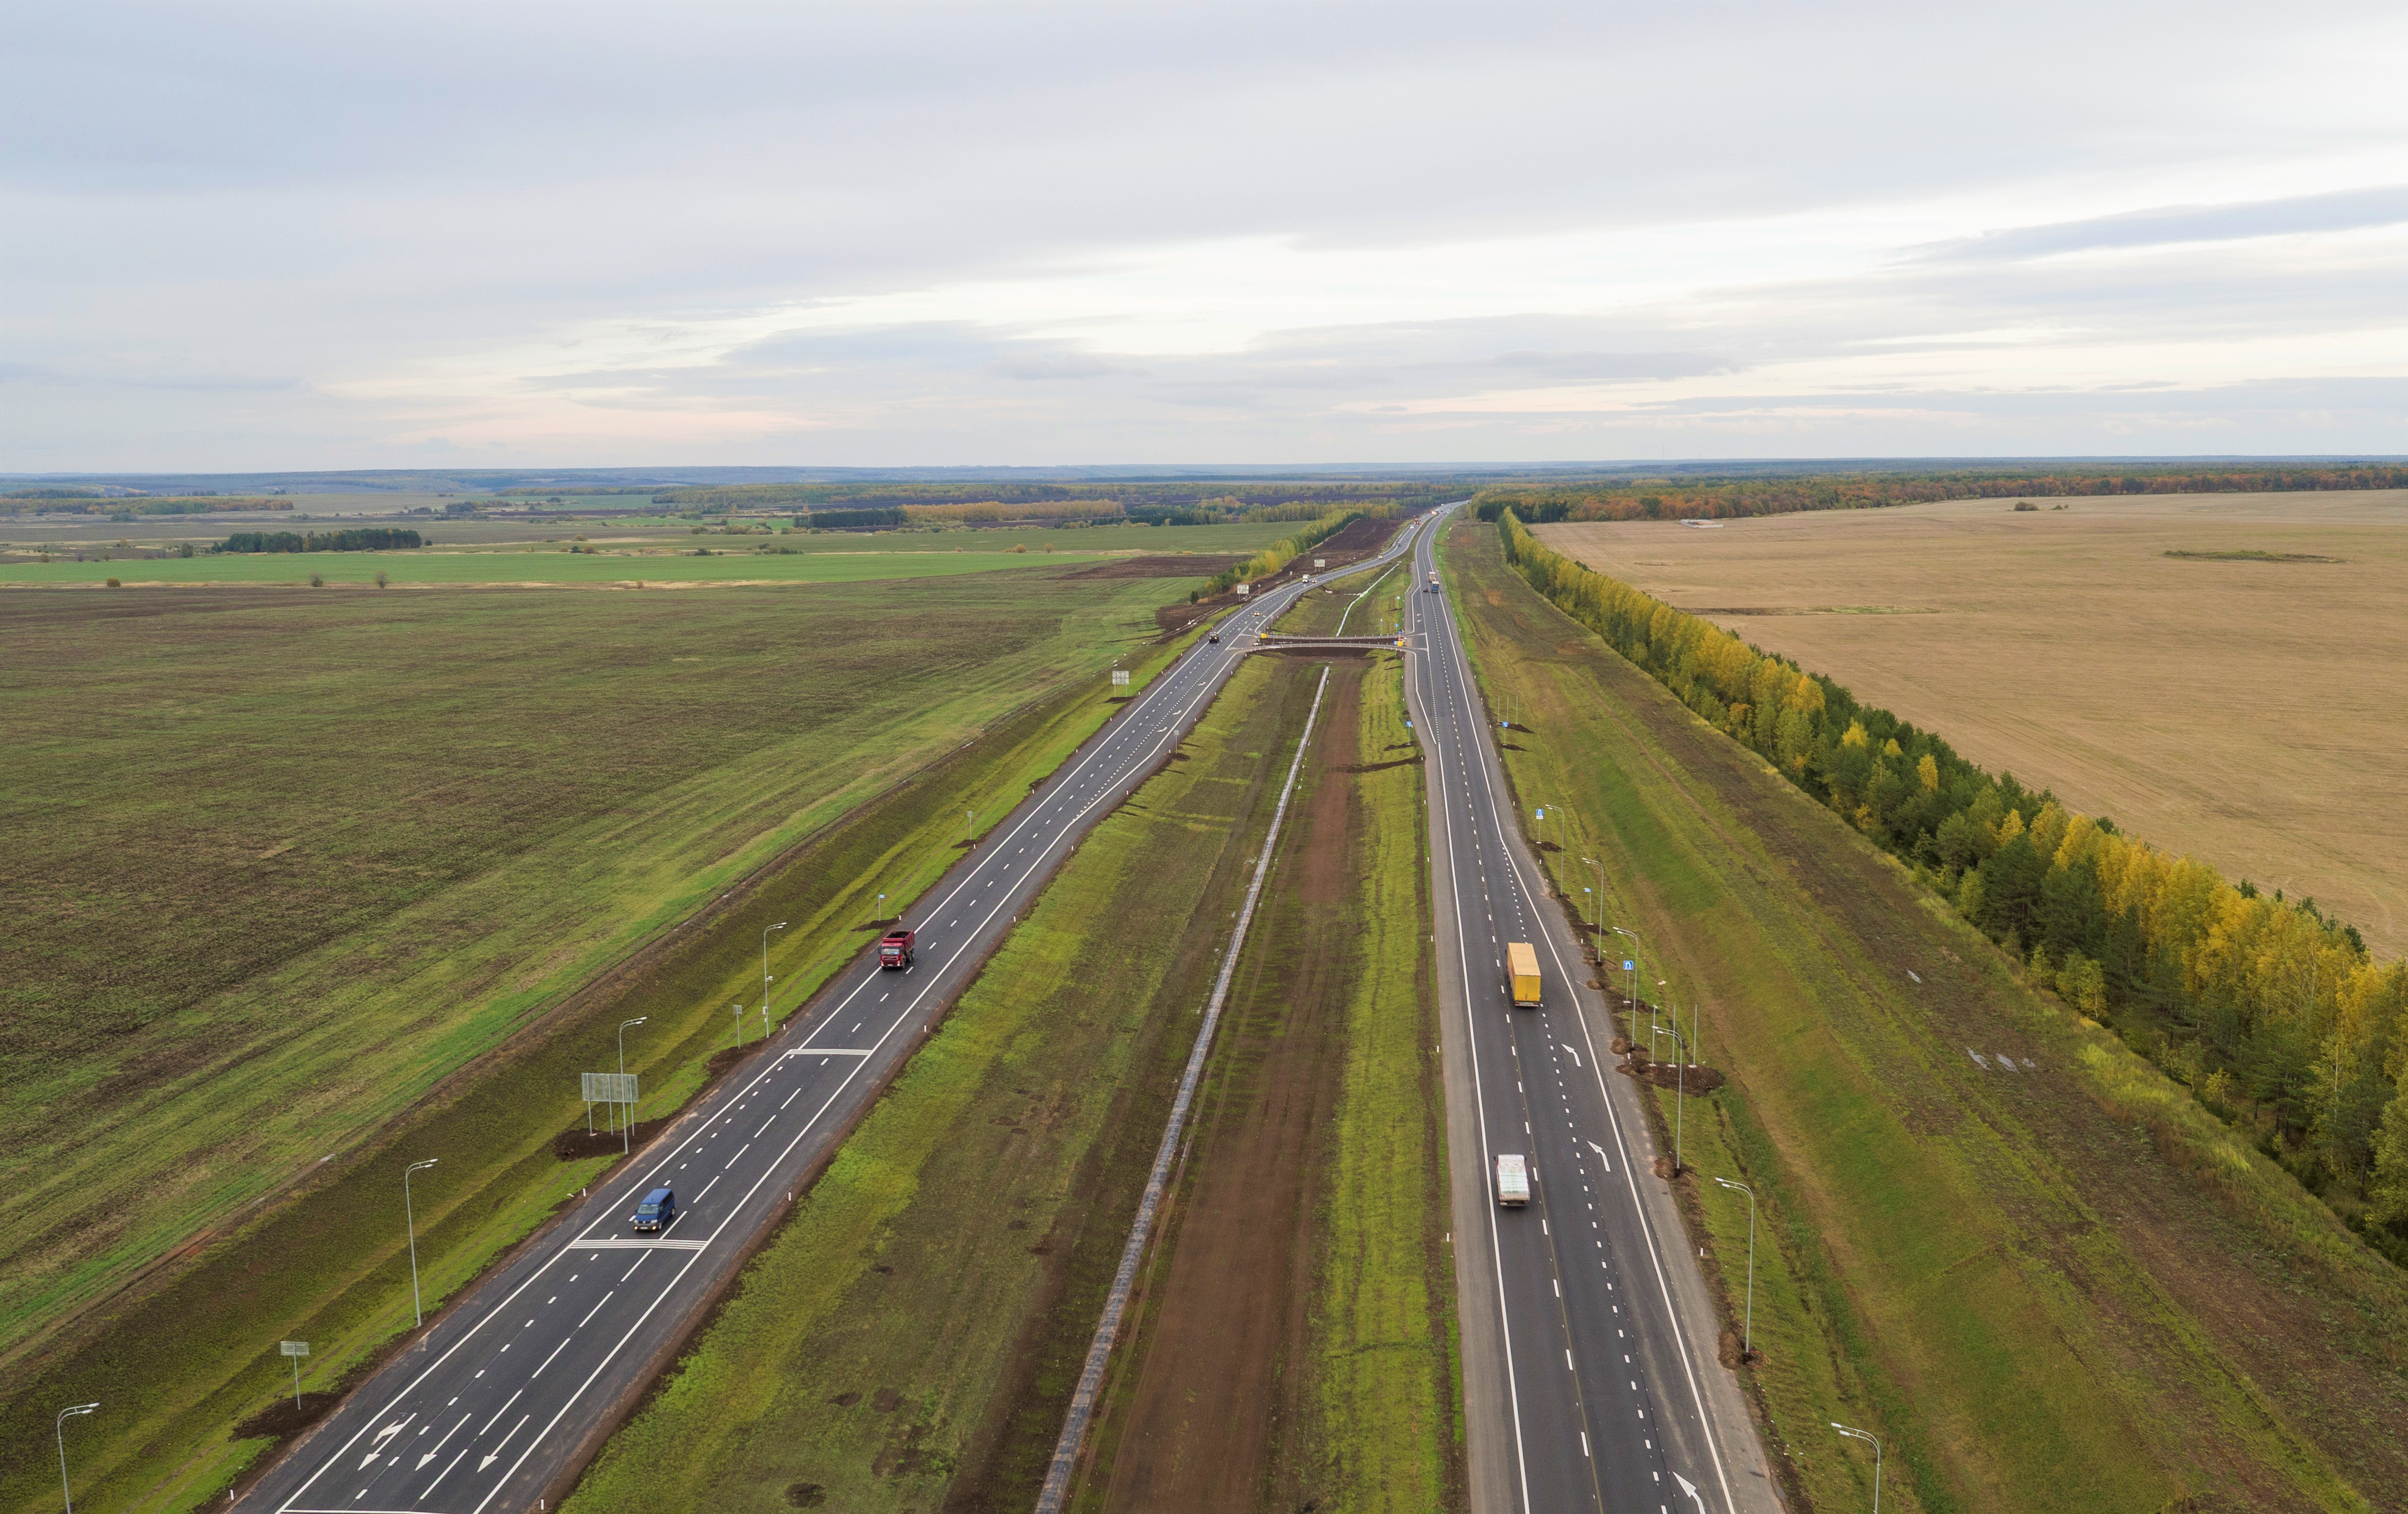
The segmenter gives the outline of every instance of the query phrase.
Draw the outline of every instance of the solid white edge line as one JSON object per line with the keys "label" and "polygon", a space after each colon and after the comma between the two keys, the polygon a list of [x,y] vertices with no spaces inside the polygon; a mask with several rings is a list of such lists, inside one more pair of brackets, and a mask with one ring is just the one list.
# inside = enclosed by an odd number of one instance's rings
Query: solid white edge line
{"label": "solid white edge line", "polygon": [[[1530,1508],[1526,1452],[1519,1412],[1518,1394],[1511,1341],[1511,1317],[1502,1275],[1501,1246],[1495,1204],[1494,1154],[1489,1143],[1477,1047],[1477,1022],[1474,1019],[1458,861],[1459,848],[1454,836],[1454,811],[1449,804],[1447,813],[1450,889],[1457,923],[1459,972],[1463,988],[1466,1030],[1475,1103],[1475,1119],[1481,1135],[1482,1178],[1497,1285],[1501,1341],[1503,1348],[1521,1508]],[[1446,792],[1444,752],[1433,731],[1429,745],[1440,793]],[[1427,696],[1420,695],[1415,702],[1423,706],[1423,719],[1427,721]],[[1421,671],[1425,682],[1429,676],[1426,663]]]}
{"label": "solid white edge line", "polygon": [[[1698,1416],[1714,1467],[1727,1509],[1737,1512],[1711,1413],[1704,1404],[1686,1335],[1678,1320],[1678,1306],[1670,1293],[1655,1231],[1646,1214],[1620,1121],[1598,1065],[1591,1069],[1606,1105],[1610,1123],[1624,1158],[1624,1173],[1644,1238]],[[1594,1064],[1597,1060],[1593,1031],[1552,932],[1542,929],[1540,934],[1549,941],[1550,952],[1565,980]],[[1506,864],[1512,870],[1518,886],[1536,909],[1538,896],[1532,893],[1509,842],[1503,848]],[[1453,650],[1467,689],[1473,687],[1459,636]],[[1489,779],[1489,807],[1503,836],[1501,814],[1497,810],[1496,785],[1492,776]]]}

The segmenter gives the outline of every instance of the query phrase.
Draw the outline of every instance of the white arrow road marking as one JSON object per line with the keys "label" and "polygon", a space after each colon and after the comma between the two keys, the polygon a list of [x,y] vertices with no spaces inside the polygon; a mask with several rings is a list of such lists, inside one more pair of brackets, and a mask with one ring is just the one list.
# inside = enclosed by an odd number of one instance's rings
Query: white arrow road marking
{"label": "white arrow road marking", "polygon": [[386,1443],[416,1417],[414,1413],[384,1427],[375,1437],[371,1451],[361,1464],[361,1469],[365,1469],[378,1460]]}
{"label": "white arrow road marking", "polygon": [[1587,1142],[1599,1158],[1608,1173],[1612,1173],[1611,1160],[1604,1149],[1593,1139]]}
{"label": "white arrow road marking", "polygon": [[1674,1474],[1674,1480],[1681,1488],[1684,1495],[1694,1501],[1701,1513],[1706,1508],[1698,1488],[1679,1474]]}
{"label": "white arrow road marking", "polygon": [[462,1421],[429,1450],[420,1458],[414,1470],[421,1470],[437,1456],[442,1448],[472,1416],[464,1415]]}
{"label": "white arrow road marking", "polygon": [[532,1415],[523,1417],[497,1442],[494,1451],[485,1455],[480,1461],[478,1469],[480,1473],[498,1458],[503,1448],[515,1434],[528,1422]]}
{"label": "white arrow road marking", "polygon": [[1581,1065],[1577,1050],[1568,1044],[1564,1044],[1564,1049],[1572,1058],[1577,1068]]}

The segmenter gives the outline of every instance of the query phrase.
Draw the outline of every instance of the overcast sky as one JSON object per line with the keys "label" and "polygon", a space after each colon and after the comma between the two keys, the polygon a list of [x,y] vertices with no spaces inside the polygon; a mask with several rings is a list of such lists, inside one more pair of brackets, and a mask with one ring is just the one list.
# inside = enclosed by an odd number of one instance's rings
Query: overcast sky
{"label": "overcast sky", "polygon": [[2398,5],[663,5],[449,3],[135,7],[12,6],[0,79],[0,470],[813,464],[1275,463],[1856,455],[2408,452],[2408,7]]}

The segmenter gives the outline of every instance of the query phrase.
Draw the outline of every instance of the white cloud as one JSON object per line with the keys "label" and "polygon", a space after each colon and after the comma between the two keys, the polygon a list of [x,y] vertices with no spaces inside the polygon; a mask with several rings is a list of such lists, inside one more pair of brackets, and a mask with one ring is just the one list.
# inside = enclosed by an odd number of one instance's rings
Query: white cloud
{"label": "white cloud", "polygon": [[479,6],[59,7],[24,19],[0,78],[0,468],[404,464],[437,438],[494,460],[545,464],[1410,460],[1749,452],[2202,450],[2408,450],[2398,397],[2408,304],[2408,114],[2394,85],[2408,33],[2395,7],[1570,6],[879,6],[797,7]]}

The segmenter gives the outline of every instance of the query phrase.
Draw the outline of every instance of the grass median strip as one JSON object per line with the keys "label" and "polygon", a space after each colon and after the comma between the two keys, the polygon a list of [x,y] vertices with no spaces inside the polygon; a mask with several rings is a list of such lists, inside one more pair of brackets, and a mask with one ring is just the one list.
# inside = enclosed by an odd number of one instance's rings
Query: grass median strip
{"label": "grass median strip", "polygon": [[731,1509],[1025,1508],[1035,1494],[1216,965],[1215,958],[1283,776],[1266,757],[1294,743],[1312,696],[1311,669],[1255,659],[1240,670],[1176,758],[1094,831],[746,1273],[723,1311],[650,1402],[609,1442],[566,1507],[573,1512],[662,1504]]}
{"label": "grass median strip", "polygon": [[[2157,1092],[2171,1087],[2104,1033],[2027,989],[2015,966],[1838,820],[1797,793],[1545,603],[1504,567],[1487,528],[1454,533],[1448,561],[1484,691],[1517,709],[1505,760],[1515,789],[1576,815],[1570,852],[1544,851],[1557,890],[1577,900],[1598,878],[1582,855],[1603,861],[1609,923],[1637,932],[1644,980],[1670,978],[1670,997],[1704,1005],[1705,1061],[1731,1076],[1723,1092],[1687,1101],[1690,1184],[1725,1175],[1756,1186],[1759,1203],[1754,1383],[1771,1417],[1770,1447],[1814,1507],[1857,1507],[1870,1473],[1826,1427],[1834,1419],[1876,1429],[1890,1447],[1885,1507],[2355,1508],[2408,1478],[2400,1378],[2408,1291],[2284,1175]],[[1745,1286],[1745,1201],[1726,1190],[1684,1193],[1734,1318]]]}
{"label": "grass median strip", "polygon": [[1431,1510],[1459,1506],[1443,1157],[1439,1127],[1420,780],[1394,753],[1409,749],[1396,660],[1348,658],[1333,664],[1324,721],[1234,983],[1186,1151],[1117,1355],[1073,1506],[1079,1509],[1214,1510],[1238,1507]]}

